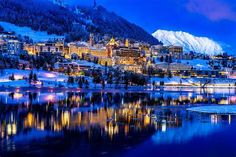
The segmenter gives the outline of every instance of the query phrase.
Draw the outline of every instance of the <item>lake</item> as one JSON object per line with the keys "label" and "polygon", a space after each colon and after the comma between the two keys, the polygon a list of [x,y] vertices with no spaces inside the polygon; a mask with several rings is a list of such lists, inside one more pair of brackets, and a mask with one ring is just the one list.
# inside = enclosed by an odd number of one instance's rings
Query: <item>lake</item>
{"label": "lake", "polygon": [[236,157],[236,115],[201,114],[185,110],[190,107],[217,105],[236,105],[236,90],[232,88],[222,89],[177,88],[175,89],[166,89],[166,91],[133,91],[128,92],[116,90],[112,91],[106,91],[56,90],[51,89],[43,90],[25,90],[17,89],[0,91],[0,157],[13,157],[17,156],[24,157],[32,156],[41,157],[49,156],[66,157],[70,156],[109,157],[129,157],[133,156],[140,157],[148,156],[163,157],[223,157]]}

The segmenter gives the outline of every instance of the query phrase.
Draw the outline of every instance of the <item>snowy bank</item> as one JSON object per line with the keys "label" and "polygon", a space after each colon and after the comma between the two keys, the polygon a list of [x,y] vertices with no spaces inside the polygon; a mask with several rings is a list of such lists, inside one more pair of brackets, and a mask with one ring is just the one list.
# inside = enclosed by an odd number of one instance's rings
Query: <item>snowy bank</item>
{"label": "snowy bank", "polygon": [[232,106],[204,106],[198,107],[188,108],[187,110],[189,111],[202,113],[217,114],[236,114],[236,105]]}
{"label": "snowy bank", "polygon": [[64,38],[64,36],[59,36],[54,34],[50,34],[50,36],[47,32],[43,31],[37,31],[30,29],[32,28],[26,27],[21,27],[8,22],[6,22],[0,21],[0,26],[2,26],[5,31],[12,31],[16,33],[18,35],[24,36],[28,36],[30,38],[34,41],[36,42],[45,41],[52,39]]}
{"label": "snowy bank", "polygon": [[[31,70],[27,70],[9,69],[5,69],[1,72],[0,77],[0,86],[11,87],[29,87],[31,86],[27,80],[23,78],[28,78],[29,74],[30,74]],[[64,74],[55,72],[46,71],[42,70],[33,70],[32,72],[37,75],[38,80],[43,82],[44,84],[44,86],[57,86],[54,84],[66,84],[69,77]],[[10,80],[9,77],[13,75],[14,73],[14,80]]]}

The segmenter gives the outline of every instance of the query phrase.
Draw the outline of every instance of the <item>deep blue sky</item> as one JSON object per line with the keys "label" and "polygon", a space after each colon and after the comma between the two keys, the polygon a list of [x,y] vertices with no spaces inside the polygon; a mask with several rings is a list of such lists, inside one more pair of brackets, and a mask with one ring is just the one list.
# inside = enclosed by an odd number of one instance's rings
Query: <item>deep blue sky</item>
{"label": "deep blue sky", "polygon": [[[187,32],[199,36],[205,36],[232,46],[233,49],[236,49],[236,0],[97,0],[97,3],[104,6],[109,10],[114,12],[132,22],[142,27],[150,33],[153,33],[156,29],[173,30],[179,30]],[[63,0],[66,1],[73,2],[79,4],[92,5],[94,0]]]}

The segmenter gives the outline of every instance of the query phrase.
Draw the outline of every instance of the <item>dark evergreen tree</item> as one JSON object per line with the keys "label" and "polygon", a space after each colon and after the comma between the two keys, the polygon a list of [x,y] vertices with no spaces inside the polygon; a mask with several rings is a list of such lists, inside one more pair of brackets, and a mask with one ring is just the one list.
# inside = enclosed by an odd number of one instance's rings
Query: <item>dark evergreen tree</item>
{"label": "dark evergreen tree", "polygon": [[163,62],[164,61],[164,57],[162,55],[160,58],[160,62]]}
{"label": "dark evergreen tree", "polygon": [[87,88],[89,88],[89,83],[87,79],[85,82],[86,89]]}
{"label": "dark evergreen tree", "polygon": [[168,78],[172,78],[172,73],[169,69],[167,73],[168,74]]}
{"label": "dark evergreen tree", "polygon": [[15,79],[15,77],[14,72],[9,78],[10,80],[14,81]]}
{"label": "dark evergreen tree", "polygon": [[33,74],[33,81],[37,81],[38,79],[37,80],[37,75],[35,74]]}
{"label": "dark evergreen tree", "polygon": [[[77,6],[76,8],[62,7],[53,3],[49,1],[43,0],[26,0],[22,1],[18,0],[0,0],[0,19],[20,26],[26,26],[31,28],[37,31],[46,31],[50,34],[65,35],[67,41],[78,40],[88,40],[90,33],[94,33],[98,36],[103,36],[107,34],[113,36],[121,38],[125,37],[131,39],[139,41],[143,41],[152,44],[160,44],[160,42],[151,35],[141,28],[131,23],[119,16],[114,13],[108,11],[101,6],[97,6],[96,8],[83,6]],[[75,13],[75,9],[79,10],[80,14]],[[88,22],[89,19],[92,22]]]}
{"label": "dark evergreen tree", "polygon": [[169,57],[170,56],[166,55],[165,60],[166,63],[170,62],[169,61]]}
{"label": "dark evergreen tree", "polygon": [[174,62],[172,60],[172,55],[170,55],[169,58],[169,63],[170,63]]}
{"label": "dark evergreen tree", "polygon": [[80,88],[84,87],[83,86],[83,82],[81,78],[80,77],[78,83]]}
{"label": "dark evergreen tree", "polygon": [[102,87],[104,90],[105,86],[105,80],[102,80]]}
{"label": "dark evergreen tree", "polygon": [[29,75],[29,82],[31,82],[33,78],[33,71],[31,71]]}

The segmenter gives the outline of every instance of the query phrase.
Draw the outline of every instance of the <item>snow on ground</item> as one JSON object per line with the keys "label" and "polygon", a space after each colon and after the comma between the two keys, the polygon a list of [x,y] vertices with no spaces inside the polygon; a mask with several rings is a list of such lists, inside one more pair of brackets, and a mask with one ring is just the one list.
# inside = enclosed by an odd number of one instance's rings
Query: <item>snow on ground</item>
{"label": "snow on ground", "polygon": [[210,83],[206,85],[208,86],[206,87],[213,86],[235,86],[236,80],[236,79],[224,78],[207,78],[209,79],[203,78],[186,78],[188,79],[183,79],[193,84],[199,84],[201,82],[203,85],[205,81],[206,83],[206,80],[210,80]]}
{"label": "snow on ground", "polygon": [[[0,86],[4,86],[19,87],[28,87],[29,85],[28,81],[27,80],[23,80],[24,76],[26,78],[28,78],[29,74],[30,74],[31,70],[27,70],[9,69],[5,69],[0,75]],[[66,75],[59,73],[55,72],[51,72],[42,70],[33,70],[33,73],[37,74],[37,77],[39,81],[43,81],[45,83],[44,86],[58,85],[58,83],[67,83],[67,81],[68,77]],[[9,80],[10,79],[8,78],[14,74],[15,81]]]}
{"label": "snow on ground", "polygon": [[[27,70],[9,69],[4,69],[0,74],[0,88],[1,86],[8,87],[27,87],[32,86],[27,79],[23,79],[26,78],[28,78],[31,71],[32,70]],[[64,87],[77,88],[78,86],[78,84],[76,83],[68,85],[68,76],[62,73],[46,71],[42,70],[33,70],[33,74],[36,74],[39,82],[40,81],[41,82],[43,87]],[[93,84],[92,78],[88,77],[85,77],[86,81],[87,79],[89,83],[89,87],[92,88],[96,85]],[[13,75],[14,74],[15,81],[10,80],[9,77]],[[100,87],[102,85],[98,85],[95,87]],[[39,84],[35,86],[42,86]]]}
{"label": "snow on ground", "polygon": [[195,60],[181,60],[181,63],[190,65],[197,69],[198,70],[210,70],[211,68],[208,64],[209,61],[207,60],[197,59],[193,59]]}
{"label": "snow on ground", "polygon": [[29,83],[25,80],[16,80],[14,81],[4,82],[0,82],[0,86],[4,86],[15,87],[29,87]]}
{"label": "snow on ground", "polygon": [[234,87],[236,82],[236,79],[222,78],[183,78],[175,76],[176,77],[169,78],[167,77],[163,78],[157,77],[153,77],[151,78],[149,83],[152,84],[153,82],[154,81],[156,85],[160,85],[159,84],[162,80],[166,86],[173,86],[171,85],[178,86],[178,85],[185,86],[200,86],[201,83],[202,85],[208,80],[211,82],[207,84],[206,87]]}
{"label": "snow on ground", "polygon": [[[64,81],[67,80],[67,76],[63,74],[55,72],[51,72],[42,70],[33,70],[33,73],[36,73],[39,80],[55,81],[56,80],[60,82],[60,81]],[[13,74],[14,74],[16,80],[20,80],[24,78],[22,77],[28,77],[31,71],[32,70],[26,70],[10,69],[5,69],[1,75],[0,73],[0,82],[7,82],[11,81],[7,78]]]}
{"label": "snow on ground", "polygon": [[236,107],[235,105],[233,106],[204,106],[198,107],[188,108],[187,110],[189,111],[202,113],[217,114],[236,114]]}
{"label": "snow on ground", "polygon": [[[27,79],[24,78],[28,78],[31,71],[32,70],[25,70],[9,69],[5,69],[0,72],[0,86],[9,87],[27,87],[31,86],[27,80]],[[38,80],[43,83],[43,87],[78,87],[78,83],[74,83],[74,85],[68,85],[68,76],[62,73],[46,71],[42,70],[33,70],[33,73],[38,75],[37,76]],[[206,81],[206,79],[204,78],[186,78],[176,77],[176,76],[171,78],[165,77],[166,78],[152,77],[149,81],[149,85],[151,88],[154,81],[156,86],[158,86],[159,85],[161,81],[163,81],[165,86],[181,86],[198,87]],[[236,80],[234,79],[220,78],[214,79],[210,78],[208,79],[212,82],[208,84],[207,83],[206,87],[234,87],[236,82]],[[88,77],[86,77],[89,83],[89,88],[102,88],[101,84],[99,84],[95,85],[92,78]],[[89,66],[100,67],[104,67],[93,63],[88,62],[78,61],[79,63],[77,64],[86,64]],[[114,88],[117,86],[115,85],[111,85],[107,84],[106,87],[110,88]],[[10,80],[9,77],[13,75],[14,74],[15,81]],[[120,88],[124,88],[123,85],[119,85]],[[143,89],[145,88],[144,86]]]}
{"label": "snow on ground", "polygon": [[33,41],[37,42],[42,41],[46,41],[50,39],[53,39],[64,38],[64,36],[60,36],[53,34],[49,35],[47,32],[41,31],[35,31],[28,27],[22,27],[15,25],[11,23],[0,21],[0,26],[2,26],[3,27],[5,31],[12,31],[16,33],[18,35],[31,37],[29,38],[33,39]]}
{"label": "snow on ground", "polygon": [[102,68],[103,66],[98,64],[92,63],[94,62],[89,62],[85,60],[78,60],[75,62],[79,65],[80,65],[84,66],[89,67]]}
{"label": "snow on ground", "polygon": [[190,82],[186,79],[183,79],[179,77],[175,77],[169,78],[165,77],[165,78],[156,77],[152,77],[150,80],[150,83],[154,82],[153,81],[157,84],[159,84],[162,80],[165,84],[166,85],[179,85],[181,82],[182,80],[182,85],[192,85],[192,82]]}

